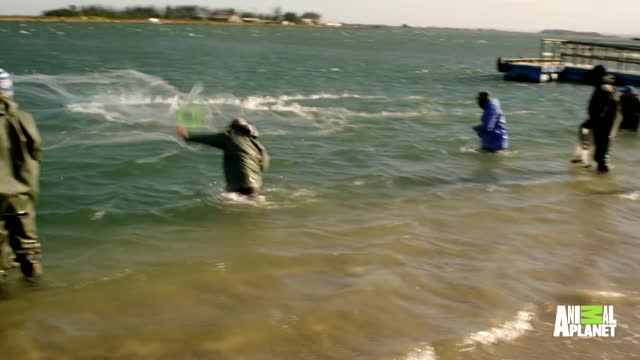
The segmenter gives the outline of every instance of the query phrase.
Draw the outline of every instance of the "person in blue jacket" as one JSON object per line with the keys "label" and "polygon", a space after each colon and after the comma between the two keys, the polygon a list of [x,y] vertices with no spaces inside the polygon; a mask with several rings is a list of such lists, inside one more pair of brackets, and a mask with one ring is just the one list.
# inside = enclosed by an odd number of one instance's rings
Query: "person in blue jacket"
{"label": "person in blue jacket", "polygon": [[481,120],[481,124],[473,127],[481,140],[481,150],[489,152],[493,152],[508,149],[508,134],[506,126],[506,118],[501,110],[499,100],[491,97],[491,93],[487,91],[483,91],[478,94],[477,100],[479,107],[484,110]]}

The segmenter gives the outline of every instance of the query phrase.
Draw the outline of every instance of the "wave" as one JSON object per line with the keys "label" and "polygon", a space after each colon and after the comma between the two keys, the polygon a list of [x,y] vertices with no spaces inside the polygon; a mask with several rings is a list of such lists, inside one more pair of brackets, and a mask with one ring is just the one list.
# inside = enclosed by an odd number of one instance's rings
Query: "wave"
{"label": "wave", "polygon": [[[217,113],[217,117],[230,120],[229,116],[223,115],[234,111],[217,108],[215,106],[230,106],[255,112],[290,113],[305,119],[313,118],[318,116],[331,117],[372,118],[413,118],[423,116],[428,111],[397,111],[363,112],[353,111],[343,107],[327,107],[307,106],[291,101],[297,99],[315,100],[320,99],[338,99],[343,97],[335,96],[320,96],[312,95],[307,97],[297,96],[284,96],[280,99],[269,97],[251,96],[243,99],[232,97],[204,99],[191,101],[190,104],[199,105],[208,113]],[[177,103],[186,103],[177,97],[164,98],[158,97],[142,97],[137,95],[128,97],[119,95],[108,98],[102,98],[100,102],[73,103],[66,105],[66,110],[71,112],[99,115],[108,121],[125,123],[138,122],[156,122],[163,117],[169,119],[171,114],[179,107]],[[157,111],[154,116],[133,117],[133,111],[135,107],[159,106],[164,106],[163,111]]]}
{"label": "wave", "polygon": [[[25,94],[63,104],[64,109],[70,113],[91,114],[110,122],[121,123],[156,123],[166,125],[173,121],[173,113],[182,106],[189,104],[200,105],[207,119],[217,118],[215,125],[208,121],[208,127],[222,128],[232,116],[224,115],[238,111],[267,112],[273,115],[290,113],[305,119],[338,117],[343,118],[413,118],[435,112],[427,106],[419,111],[396,111],[389,108],[370,112],[352,110],[346,107],[326,106],[326,104],[308,104],[315,101],[348,99],[360,102],[376,101],[377,104],[394,100],[384,96],[360,94],[347,92],[339,93],[322,92],[309,94],[261,95],[238,97],[231,95],[221,95],[210,97],[203,96],[203,87],[197,83],[189,93],[182,93],[166,80],[160,77],[129,69],[127,70],[110,70],[85,74],[69,74],[51,75],[39,74],[19,75],[14,78]],[[357,104],[359,109],[363,104]]]}
{"label": "wave", "polygon": [[[406,110],[405,97],[394,98],[349,92],[318,92],[306,94],[252,95],[241,97],[228,94],[205,95],[203,86],[196,83],[189,92],[181,92],[168,81],[158,76],[148,74],[135,70],[111,70],[82,74],[65,74],[55,75],[33,74],[16,76],[16,81],[26,95],[60,104],[66,112],[80,115],[81,121],[74,131],[98,130],[101,134],[106,130],[130,133],[132,126],[144,126],[147,130],[165,131],[174,125],[176,111],[186,105],[197,105],[202,112],[204,120],[202,127],[212,131],[224,129],[234,116],[245,116],[256,122],[262,119],[271,119],[279,122],[306,121],[314,127],[314,134],[321,136],[355,126],[363,126],[349,121],[353,119],[412,119],[432,115],[443,116],[437,100],[422,103]],[[267,125],[265,133],[272,131]],[[71,141],[63,146],[75,143]],[[70,137],[76,137],[70,132]]]}
{"label": "wave", "polygon": [[87,104],[73,104],[67,105],[66,109],[71,112],[82,113],[94,114],[103,116],[107,120],[115,122],[127,122],[127,120],[122,113],[105,109],[105,104],[95,103],[91,103]]}
{"label": "wave", "polygon": [[[233,206],[242,207],[248,206],[249,207],[265,209],[273,209],[294,208],[305,203],[311,203],[317,201],[319,196],[317,192],[310,189],[302,188],[281,188],[269,187],[263,189],[263,193],[255,197],[249,197],[237,193],[221,192],[214,196],[216,198],[208,200],[215,200],[224,204]],[[216,188],[211,190],[216,192]]]}
{"label": "wave", "polygon": [[405,358],[404,356],[403,360],[435,360],[437,359],[435,350],[432,346],[428,345],[423,345],[410,352]]}
{"label": "wave", "polygon": [[640,296],[629,295],[615,291],[609,290],[581,289],[564,289],[557,294],[558,300],[560,303],[571,304],[583,304],[595,302],[606,302],[610,303],[627,302],[635,302],[640,301]]}
{"label": "wave", "polygon": [[634,191],[632,192],[618,195],[623,199],[632,200],[632,201],[636,201],[640,199],[640,191]]}
{"label": "wave", "polygon": [[478,344],[486,345],[501,342],[509,342],[514,340],[523,335],[527,332],[534,329],[531,323],[535,316],[531,306],[529,306],[518,312],[514,319],[485,331],[481,331],[471,334],[464,339],[463,344],[465,347],[462,351],[468,351],[473,349]]}

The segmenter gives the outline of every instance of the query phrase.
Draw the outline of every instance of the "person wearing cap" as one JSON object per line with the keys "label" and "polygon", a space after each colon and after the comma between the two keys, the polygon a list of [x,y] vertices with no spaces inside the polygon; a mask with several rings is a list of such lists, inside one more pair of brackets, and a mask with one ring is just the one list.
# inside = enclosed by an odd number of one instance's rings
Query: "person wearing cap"
{"label": "person wearing cap", "polygon": [[492,97],[489,91],[483,91],[478,94],[477,101],[479,107],[484,110],[481,119],[481,123],[473,128],[481,140],[481,150],[489,152],[494,152],[504,150],[508,148],[508,134],[506,126],[506,118],[501,109],[499,100]]}
{"label": "person wearing cap", "polygon": [[591,129],[593,136],[593,141],[595,146],[593,158],[597,165],[598,172],[609,172],[609,151],[610,139],[615,131],[614,123],[619,112],[619,101],[614,83],[614,77],[607,74],[606,68],[600,64],[589,70],[586,76],[586,80],[594,87],[588,106],[588,120],[581,125],[581,132],[585,129]]}
{"label": "person wearing cap", "polygon": [[230,124],[226,131],[218,133],[210,133],[188,134],[186,130],[178,125],[176,130],[178,135],[188,142],[200,143],[224,150],[224,169],[227,191],[238,193],[249,196],[255,196],[259,194],[262,184],[262,173],[268,169],[269,163],[269,156],[264,146],[257,141],[258,133],[257,129],[243,118],[236,118]]}
{"label": "person wearing cap", "polygon": [[640,119],[640,100],[636,89],[632,86],[626,86],[621,89],[620,102],[622,114],[622,121],[619,129],[637,132],[639,127]]}
{"label": "person wearing cap", "polygon": [[34,280],[40,277],[42,273],[40,242],[37,240],[35,216],[35,204],[38,197],[39,187],[39,166],[42,149],[40,136],[35,123],[31,115],[19,109],[13,98],[14,90],[10,75],[0,68],[0,144],[0,212],[0,274],[5,275],[4,271],[19,264],[23,275],[28,279]]}

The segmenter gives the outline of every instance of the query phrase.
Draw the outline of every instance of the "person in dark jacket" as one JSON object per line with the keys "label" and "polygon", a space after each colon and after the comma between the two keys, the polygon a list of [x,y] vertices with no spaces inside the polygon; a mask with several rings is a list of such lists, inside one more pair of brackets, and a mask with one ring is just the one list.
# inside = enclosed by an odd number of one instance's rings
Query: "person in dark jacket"
{"label": "person in dark jacket", "polygon": [[581,127],[591,129],[595,146],[593,159],[597,164],[597,170],[600,172],[609,172],[609,157],[608,155],[610,142],[610,138],[614,129],[614,123],[619,111],[619,102],[615,87],[613,86],[614,78],[606,73],[606,69],[601,65],[596,66],[587,73],[587,80],[594,86],[594,90],[590,99],[588,107],[588,121]]}
{"label": "person in dark jacket", "polygon": [[640,119],[640,99],[638,96],[637,90],[631,86],[626,86],[621,89],[620,102],[622,113],[622,121],[619,129],[637,132],[639,127]]}
{"label": "person in dark jacket", "polygon": [[42,273],[40,244],[37,239],[35,217],[35,204],[38,196],[39,166],[41,151],[41,140],[34,120],[28,113],[18,110],[18,106],[13,100],[13,84],[8,73],[0,68],[0,272],[4,276],[7,269],[19,265],[23,275],[28,279],[34,280],[40,277]]}
{"label": "person in dark jacket", "polygon": [[259,194],[262,184],[262,173],[268,169],[269,163],[269,157],[265,148],[257,141],[258,133],[255,127],[251,125],[244,119],[236,117],[225,132],[213,133],[188,134],[186,130],[179,126],[177,128],[177,134],[187,141],[204,144],[218,148],[224,151],[224,168],[227,191],[234,192],[249,196],[255,196]]}
{"label": "person in dark jacket", "polygon": [[490,92],[484,90],[478,94],[477,100],[478,106],[484,110],[481,119],[481,124],[473,127],[481,140],[481,147],[483,151],[493,152],[508,149],[508,134],[506,126],[506,118],[501,110],[499,100],[492,98]]}

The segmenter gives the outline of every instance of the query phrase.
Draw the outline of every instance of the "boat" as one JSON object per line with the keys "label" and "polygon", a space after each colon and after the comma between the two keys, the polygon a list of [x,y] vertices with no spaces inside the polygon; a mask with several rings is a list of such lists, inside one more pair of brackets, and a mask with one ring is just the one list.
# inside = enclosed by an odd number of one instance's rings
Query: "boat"
{"label": "boat", "polygon": [[546,38],[541,40],[540,52],[539,57],[507,58],[498,57],[497,68],[499,72],[504,73],[505,80],[538,83],[553,81],[584,82],[586,73],[596,65],[603,65],[608,69],[608,73],[614,76],[616,80],[616,84],[640,86],[640,46],[621,43],[610,43],[579,41]]}

